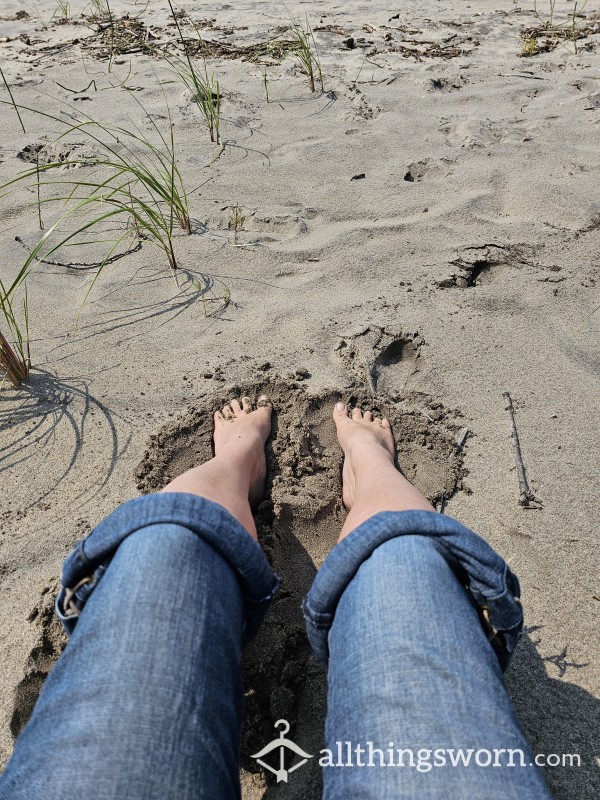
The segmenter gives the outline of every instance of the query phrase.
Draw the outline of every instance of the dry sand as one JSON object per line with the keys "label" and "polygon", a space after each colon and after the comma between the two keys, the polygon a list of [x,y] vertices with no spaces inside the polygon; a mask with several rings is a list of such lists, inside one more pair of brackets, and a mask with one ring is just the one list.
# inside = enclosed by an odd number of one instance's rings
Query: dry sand
{"label": "dry sand", "polygon": [[[37,264],[28,281],[34,368],[28,386],[0,393],[2,491],[0,573],[2,597],[0,757],[3,764],[64,641],[50,608],[62,561],[73,545],[119,503],[154,488],[210,452],[210,412],[238,386],[254,395],[266,387],[276,401],[275,430],[269,449],[269,496],[259,513],[259,529],[269,557],[283,577],[283,588],[259,637],[246,654],[247,714],[244,737],[244,796],[317,799],[319,770],[305,767],[289,785],[266,786],[248,757],[271,737],[273,721],[283,715],[293,723],[292,736],[311,753],[321,748],[325,679],[304,638],[299,602],[341,525],[339,458],[328,413],[338,396],[379,407],[393,418],[401,466],[432,499],[445,498],[445,510],[489,539],[521,578],[527,629],[507,678],[511,693],[535,752],[581,754],[582,767],[547,769],[548,784],[557,799],[590,800],[599,796],[598,541],[597,465],[598,461],[599,304],[600,194],[598,151],[600,116],[600,24],[596,2],[585,7],[588,38],[522,59],[520,32],[537,24],[531,5],[487,0],[386,4],[378,0],[329,6],[292,2],[288,8],[311,19],[321,56],[326,92],[311,94],[306,79],[290,59],[268,68],[270,103],[265,100],[262,65],[243,60],[243,48],[264,41],[288,20],[282,4],[262,2],[204,7],[182,2],[220,53],[210,63],[221,81],[223,151],[211,144],[190,94],[176,84],[161,88],[156,77],[170,77],[139,43],[174,39],[164,1],[111,4],[117,16],[141,14],[143,24],[120,21],[118,29],[132,52],[116,53],[109,71],[106,37],[85,23],[84,4],[74,0],[72,22],[47,25],[54,3],[4,1],[0,26],[0,58],[17,102],[57,114],[66,107],[153,135],[146,113],[167,130],[166,91],[178,146],[179,163],[190,191],[195,234],[175,240],[182,269],[178,289],[159,251],[149,244],[106,267],[83,306],[92,273],[65,266]],[[5,181],[25,165],[16,155],[44,143],[43,157],[94,153],[84,135],[52,145],[62,126],[29,113],[24,135],[12,108],[1,106],[0,175]],[[27,255],[15,236],[31,247],[39,236],[32,194],[21,188],[2,200],[2,280],[12,280]],[[502,392],[511,392],[528,477],[544,508],[528,511],[518,505],[518,485]],[[96,261],[99,253],[90,245],[53,254],[58,263]],[[208,304],[200,302],[188,275],[211,287]],[[243,206],[243,230],[230,231],[231,206]],[[464,426],[471,432],[462,453],[454,453],[453,444]],[[560,23],[573,4],[557,0]]]}

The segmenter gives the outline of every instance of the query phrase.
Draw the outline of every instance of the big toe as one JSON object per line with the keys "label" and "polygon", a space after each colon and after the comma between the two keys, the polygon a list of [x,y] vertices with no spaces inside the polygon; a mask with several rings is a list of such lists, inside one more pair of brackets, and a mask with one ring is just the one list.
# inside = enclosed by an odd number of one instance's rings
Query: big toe
{"label": "big toe", "polygon": [[344,419],[348,419],[348,410],[346,404],[339,402],[335,404],[333,412],[333,420],[337,423]]}
{"label": "big toe", "polygon": [[273,408],[271,400],[265,395],[261,395],[258,399],[256,405],[256,411],[261,413],[270,418]]}

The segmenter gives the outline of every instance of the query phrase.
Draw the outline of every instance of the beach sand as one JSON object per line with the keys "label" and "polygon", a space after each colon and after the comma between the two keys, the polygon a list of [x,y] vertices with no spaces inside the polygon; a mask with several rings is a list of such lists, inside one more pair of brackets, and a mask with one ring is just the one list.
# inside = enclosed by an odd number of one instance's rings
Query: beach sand
{"label": "beach sand", "polygon": [[[88,20],[89,8],[73,0],[71,20],[59,25],[50,0],[28,4],[6,0],[0,22],[0,58],[16,102],[65,119],[83,114],[154,137],[173,123],[178,163],[189,192],[193,234],[174,237],[179,266],[174,276],[160,250],[148,242],[104,268],[86,299],[95,270],[80,267],[100,261],[107,245],[65,246],[31,270],[28,286],[33,367],[29,382],[18,390],[4,384],[0,396],[0,445],[3,490],[0,516],[1,668],[0,763],[5,761],[65,640],[51,610],[62,562],[74,544],[121,502],[156,488],[210,453],[211,413],[233,394],[270,392],[275,408],[267,497],[258,514],[259,535],[284,584],[262,630],[245,655],[247,704],[242,757],[244,798],[317,798],[321,787],[317,759],[286,784],[274,787],[249,757],[273,737],[273,722],[283,716],[292,723],[291,737],[312,754],[324,746],[325,678],[304,637],[299,601],[334,542],[345,514],[340,499],[341,458],[330,413],[337,398],[387,412],[394,425],[400,466],[432,500],[490,541],[521,579],[527,629],[508,674],[509,689],[535,753],[581,754],[581,768],[546,768],[547,783],[557,800],[591,800],[599,795],[598,540],[598,424],[600,193],[597,139],[600,129],[600,17],[591,3],[576,24],[590,28],[576,49],[568,38],[523,58],[521,32],[539,25],[531,4],[492,0],[407,2],[392,8],[379,0],[354,0],[340,5],[288,2],[287,7],[314,27],[325,87],[314,93],[293,59],[268,65],[266,102],[263,65],[247,57],[290,21],[282,3],[215,4],[209,12],[183,1],[216,55],[207,62],[220,81],[222,148],[212,142],[191,93],[178,83],[149,49],[178,37],[163,0],[144,5],[112,1],[117,38]],[[49,118],[23,111],[24,134],[13,108],[1,106],[0,176],[4,182],[29,165],[40,144],[40,159],[92,159],[95,147],[83,130],[56,142],[65,127]],[[14,278],[40,236],[34,190],[20,186],[1,198],[3,282]],[[503,392],[511,394],[527,477],[541,508],[522,508]],[[71,181],[86,173],[86,166],[64,166],[60,175]],[[573,4],[557,0],[557,21],[565,25]],[[98,238],[113,239],[123,231],[112,221]],[[42,207],[47,230],[58,213]]]}

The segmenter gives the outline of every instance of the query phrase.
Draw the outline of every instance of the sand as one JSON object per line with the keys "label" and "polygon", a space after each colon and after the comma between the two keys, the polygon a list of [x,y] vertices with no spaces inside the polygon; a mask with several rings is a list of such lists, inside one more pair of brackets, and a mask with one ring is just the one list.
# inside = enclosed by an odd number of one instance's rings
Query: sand
{"label": "sand", "polygon": [[[259,534],[284,586],[260,634],[244,657],[247,694],[242,763],[245,798],[311,798],[319,796],[318,768],[304,767],[297,780],[275,788],[248,758],[272,736],[272,723],[282,715],[292,722],[292,737],[311,753],[321,748],[325,693],[324,672],[307,649],[298,602],[333,542],[345,515],[339,497],[341,455],[336,446],[329,408],[338,397],[389,413],[396,431],[399,462],[411,479],[445,511],[478,531],[507,559],[521,579],[527,629],[508,674],[510,690],[533,749],[540,753],[580,753],[583,766],[546,769],[546,778],[555,799],[591,800],[600,793],[597,762],[599,718],[598,612],[600,608],[597,507],[600,185],[596,149],[600,120],[599,10],[591,3],[578,23],[590,27],[574,53],[573,42],[562,40],[553,50],[538,39],[539,54],[522,58],[520,33],[539,24],[529,3],[428,1],[390,7],[379,0],[323,5],[288,3],[314,26],[324,74],[324,93],[311,94],[306,78],[290,59],[268,68],[269,103],[265,101],[262,66],[245,59],[287,21],[285,7],[268,2],[210,6],[182,3],[215,46],[210,62],[222,87],[222,149],[211,143],[189,91],[157,79],[171,79],[142,42],[163,42],[175,37],[163,0],[113,4],[123,48],[110,63],[105,33],[97,33],[82,16],[84,3],[73,2],[73,19],[44,28],[32,9],[30,17],[15,19],[23,4],[7,0],[0,13],[0,53],[3,70],[18,102],[50,113],[83,113],[154,135],[146,111],[160,128],[172,120],[193,216],[193,235],[177,234],[178,286],[160,251],[148,243],[105,267],[84,305],[94,272],[73,263],[92,264],[103,257],[96,244],[61,249],[51,259],[57,264],[37,264],[28,281],[33,368],[29,384],[0,390],[0,454],[3,486],[0,512],[1,657],[0,763],[5,763],[42,683],[65,642],[50,608],[64,557],[116,504],[163,485],[166,480],[210,453],[210,413],[232,393],[269,391],[275,401],[275,428],[269,450],[268,496],[258,513]],[[84,134],[55,143],[62,126],[29,113],[23,133],[12,109],[2,105],[0,177],[7,181],[45,144],[39,158],[86,157],[94,152]],[[1,199],[3,249],[0,278],[12,280],[39,237],[34,194],[22,187]],[[541,500],[542,509],[523,509],[502,392],[510,392],[532,492]],[[48,0],[34,3],[47,23],[54,5]],[[232,231],[232,207],[241,206],[243,227]],[[203,303],[189,278],[209,287]],[[559,22],[573,6],[558,0]],[[466,427],[468,435],[461,449],[454,447]],[[70,178],[86,167],[63,168]]]}

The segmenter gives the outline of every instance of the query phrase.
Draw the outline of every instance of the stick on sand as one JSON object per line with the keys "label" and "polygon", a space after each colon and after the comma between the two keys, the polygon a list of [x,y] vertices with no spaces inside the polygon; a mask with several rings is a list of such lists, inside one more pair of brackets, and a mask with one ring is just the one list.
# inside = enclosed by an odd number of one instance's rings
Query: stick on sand
{"label": "stick on sand", "polygon": [[519,504],[525,508],[529,508],[538,509],[542,507],[541,503],[535,496],[529,487],[523,462],[516,424],[512,400],[508,392],[504,392],[502,395],[506,403],[505,408],[508,411],[511,425],[511,439],[516,463],[520,495],[519,500]]}

